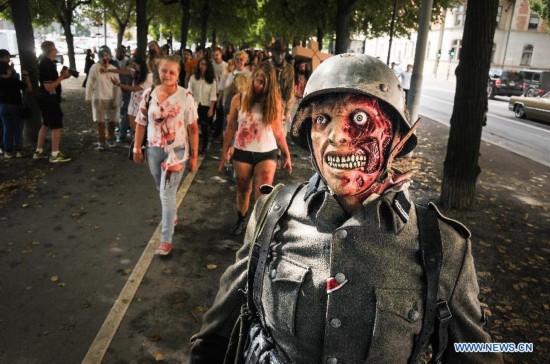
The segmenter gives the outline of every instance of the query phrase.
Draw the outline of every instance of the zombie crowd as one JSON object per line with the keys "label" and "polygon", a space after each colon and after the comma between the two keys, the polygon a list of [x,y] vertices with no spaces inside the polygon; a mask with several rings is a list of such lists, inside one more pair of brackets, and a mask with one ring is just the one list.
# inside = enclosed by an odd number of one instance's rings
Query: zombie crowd
{"label": "zombie crowd", "polygon": [[[190,363],[244,362],[249,363],[441,363],[502,363],[500,352],[457,352],[453,343],[492,343],[492,338],[484,329],[486,318],[477,297],[479,293],[471,250],[470,233],[465,226],[442,215],[435,205],[417,206],[407,191],[412,181],[412,173],[392,168],[393,160],[411,153],[418,143],[415,134],[418,123],[411,124],[405,107],[412,67],[399,74],[378,59],[365,55],[344,54],[328,58],[312,73],[307,59],[292,59],[284,42],[277,40],[265,50],[235,50],[233,46],[189,49],[174,55],[169,48],[149,41],[146,58],[129,57],[124,46],[112,52],[106,45],[97,49],[97,63],[93,51],[87,53],[85,88],[85,99],[97,129],[96,151],[127,144],[134,164],[148,163],[162,206],[161,238],[155,254],[166,255],[171,253],[174,228],[179,222],[175,196],[185,170],[197,171],[199,153],[207,154],[212,140],[222,138],[219,172],[231,166],[236,184],[236,222],[231,232],[244,238],[234,264],[223,273],[215,300],[204,318],[201,331],[192,337]],[[71,161],[59,150],[63,115],[60,107],[61,83],[72,74],[70,69],[56,70],[56,44],[46,41],[41,45],[39,102],[43,120],[33,158],[58,163]],[[0,62],[1,86],[15,89],[20,97],[10,103],[2,90],[0,114],[4,123],[5,158],[21,155],[20,129],[12,127],[21,102],[19,91],[30,87],[25,70],[22,83],[7,62]],[[292,174],[292,161],[287,139],[288,132],[296,146],[310,152],[314,174],[308,182],[272,187],[277,167]],[[44,152],[46,134],[52,134],[51,154]]]}

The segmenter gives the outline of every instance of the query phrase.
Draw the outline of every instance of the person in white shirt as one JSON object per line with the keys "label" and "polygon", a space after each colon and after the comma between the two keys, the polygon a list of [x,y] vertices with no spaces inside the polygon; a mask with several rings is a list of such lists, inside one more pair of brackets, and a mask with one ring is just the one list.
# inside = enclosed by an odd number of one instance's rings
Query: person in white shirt
{"label": "person in white shirt", "polygon": [[413,67],[410,63],[409,65],[408,63],[406,71],[403,71],[400,75],[402,87],[405,93],[405,102],[408,103],[408,94],[410,87]]}
{"label": "person in white shirt", "polygon": [[[115,122],[119,122],[121,98],[120,88],[116,87],[110,79],[115,76],[118,82],[120,82],[118,74],[113,76],[106,72],[110,69],[117,69],[109,62],[112,56],[109,47],[103,46],[98,50],[99,63],[94,64],[90,69],[86,86],[86,94],[85,98],[87,105],[92,107],[93,119],[97,125],[98,137],[98,144],[95,150],[104,150],[107,140],[109,147],[116,147],[115,128]],[[105,124],[107,124],[107,139],[105,134]]]}
{"label": "person in white shirt", "polygon": [[217,85],[217,99],[215,111],[216,116],[214,126],[213,134],[213,138],[218,138],[222,134],[223,128],[224,113],[223,112],[223,97],[222,97],[225,86],[225,81],[223,76],[225,71],[227,67],[227,63],[222,58],[223,54],[222,49],[218,47],[213,47],[213,65],[215,74],[215,78]]}
{"label": "person in white shirt", "polygon": [[198,166],[198,141],[197,112],[195,100],[189,91],[178,85],[180,66],[179,56],[164,56],[159,59],[158,68],[160,84],[145,91],[142,97],[136,122],[136,130],[133,151],[133,161],[138,164],[146,162],[141,146],[146,133],[147,137],[147,162],[159,193],[162,209],[162,225],[160,235],[160,242],[154,254],[167,255],[171,252],[174,227],[178,222],[176,196],[186,165],[191,173],[196,171]]}
{"label": "person in white shirt", "polygon": [[213,65],[204,56],[199,60],[198,65],[195,69],[194,75],[190,77],[188,87],[192,94],[198,106],[198,119],[201,130],[202,138],[202,153],[206,153],[208,148],[210,123],[212,123],[215,105],[217,98],[217,85]]}

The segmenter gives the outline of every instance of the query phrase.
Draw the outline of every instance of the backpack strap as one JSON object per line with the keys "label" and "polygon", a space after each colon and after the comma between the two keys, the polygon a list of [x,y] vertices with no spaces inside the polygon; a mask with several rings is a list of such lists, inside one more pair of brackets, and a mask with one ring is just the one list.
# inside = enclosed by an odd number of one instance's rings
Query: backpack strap
{"label": "backpack strap", "polygon": [[251,250],[248,269],[247,294],[247,303],[249,310],[259,316],[265,328],[263,307],[261,303],[261,299],[263,291],[263,278],[275,227],[278,222],[288,209],[292,200],[302,185],[303,184],[284,185],[278,184],[270,194],[260,214],[254,235],[254,243]]}
{"label": "backpack strap", "polygon": [[426,278],[427,288],[424,317],[421,331],[414,346],[412,354],[408,363],[416,363],[419,356],[431,340],[433,352],[431,363],[441,363],[443,353],[447,345],[448,337],[448,324],[452,316],[446,300],[438,299],[439,284],[440,274],[443,256],[442,253],[442,245],[437,212],[432,203],[429,203],[428,208],[416,205],[419,233],[422,264]]}

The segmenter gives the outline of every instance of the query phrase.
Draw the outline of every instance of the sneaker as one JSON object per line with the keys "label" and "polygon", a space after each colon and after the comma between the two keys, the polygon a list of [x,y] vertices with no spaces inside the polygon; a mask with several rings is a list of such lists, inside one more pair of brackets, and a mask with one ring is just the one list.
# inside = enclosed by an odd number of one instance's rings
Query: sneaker
{"label": "sneaker", "polygon": [[158,246],[155,252],[156,255],[160,255],[165,256],[169,254],[171,252],[172,248],[172,243],[165,242],[161,242]]}
{"label": "sneaker", "polygon": [[4,154],[4,159],[11,159],[13,157],[11,153],[11,152],[6,151]]}
{"label": "sneaker", "polygon": [[105,150],[105,144],[101,143],[97,143],[96,147],[93,149],[97,151],[101,151]]}
{"label": "sneaker", "polygon": [[69,158],[62,153],[63,152],[58,152],[57,156],[54,157],[52,154],[49,158],[50,163],[63,163],[71,161],[71,158]]}
{"label": "sneaker", "polygon": [[113,148],[117,146],[115,145],[117,145],[115,141],[108,141],[107,144],[109,148]]}
{"label": "sneaker", "polygon": [[35,151],[33,155],[33,159],[36,160],[42,159],[46,159],[49,157],[43,152],[39,152]]}
{"label": "sneaker", "polygon": [[20,158],[24,157],[24,155],[21,151],[17,151],[16,154],[16,158]]}

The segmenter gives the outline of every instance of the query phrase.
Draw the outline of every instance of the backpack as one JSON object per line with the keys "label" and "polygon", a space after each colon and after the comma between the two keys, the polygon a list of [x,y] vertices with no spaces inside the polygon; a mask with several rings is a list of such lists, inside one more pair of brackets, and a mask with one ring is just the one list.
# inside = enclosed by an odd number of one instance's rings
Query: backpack
{"label": "backpack", "polygon": [[[284,185],[279,183],[276,187],[270,187],[271,191],[260,212],[253,238],[254,243],[249,254],[248,272],[246,293],[247,301],[241,308],[241,312],[232,332],[225,358],[224,364],[257,363],[277,363],[278,358],[273,341],[265,329],[260,328],[264,325],[261,299],[265,269],[275,226],[288,209],[294,197],[303,184]],[[442,261],[442,246],[437,215],[435,205],[430,202],[428,208],[415,204],[418,218],[422,264],[427,283],[426,306],[421,332],[416,339],[409,363],[417,363],[427,347],[431,343],[433,355],[430,363],[441,363],[444,350],[447,346],[448,336],[448,326],[452,316],[447,301],[438,297],[439,289],[439,279]],[[397,197],[403,205],[407,201],[402,194]],[[255,345],[249,342],[257,339],[262,342]],[[262,186],[262,191],[266,190],[266,186]],[[250,339],[252,333],[254,340]],[[255,349],[259,351],[250,353]]]}

